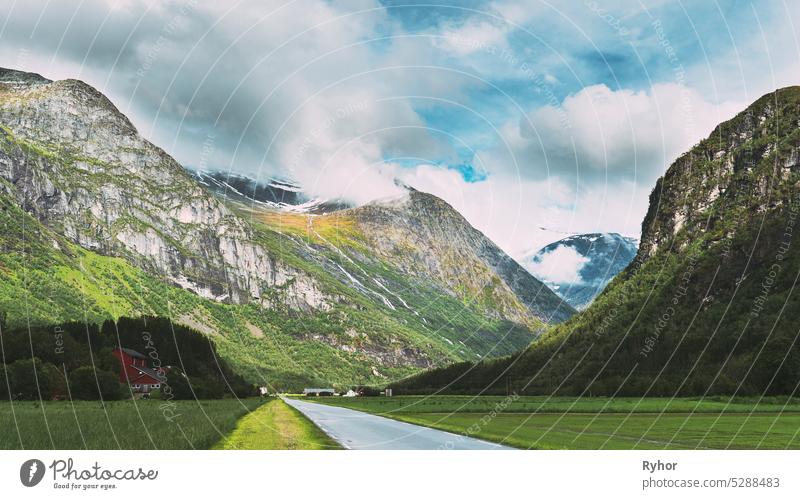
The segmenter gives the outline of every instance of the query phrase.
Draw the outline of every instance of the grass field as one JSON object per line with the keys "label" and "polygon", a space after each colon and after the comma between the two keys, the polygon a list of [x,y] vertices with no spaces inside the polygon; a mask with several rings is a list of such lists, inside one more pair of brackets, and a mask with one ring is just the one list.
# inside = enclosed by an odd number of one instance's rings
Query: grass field
{"label": "grass field", "polygon": [[800,449],[800,401],[781,399],[750,400],[746,399],[686,399],[590,398],[520,397],[516,398],[451,396],[425,397],[404,396],[388,398],[320,398],[319,402],[357,409],[413,423],[493,441],[520,448],[545,449],[726,449]]}
{"label": "grass field", "polygon": [[225,400],[175,401],[173,406],[161,408],[165,401],[155,400],[117,401],[104,403],[83,401],[19,402],[0,402],[0,449],[207,449],[235,429],[238,420],[264,403],[262,399]]}
{"label": "grass field", "polygon": [[213,449],[238,450],[284,450],[313,450],[340,449],[340,446],[300,413],[279,399],[273,399],[240,420],[234,431],[215,445]]}

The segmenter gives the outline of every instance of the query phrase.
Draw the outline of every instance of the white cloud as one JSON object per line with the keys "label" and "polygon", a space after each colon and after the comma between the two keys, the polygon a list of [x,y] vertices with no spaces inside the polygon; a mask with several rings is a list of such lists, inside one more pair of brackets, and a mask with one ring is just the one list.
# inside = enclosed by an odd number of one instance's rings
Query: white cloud
{"label": "white cloud", "polygon": [[522,1],[514,0],[509,1],[504,0],[502,1],[495,1],[490,4],[492,10],[505,20],[510,23],[521,25],[529,21],[541,12],[549,7],[543,3],[533,3],[526,0]]}
{"label": "white cloud", "polygon": [[538,260],[528,264],[527,269],[534,275],[545,281],[560,284],[576,284],[582,282],[580,275],[580,271],[587,262],[589,262],[589,258],[579,254],[573,247],[565,246],[558,246],[553,250],[543,254]]}
{"label": "white cloud", "polygon": [[462,213],[470,223],[485,234],[520,263],[532,252],[571,233],[614,232],[634,237],[639,237],[642,216],[646,210],[651,187],[623,181],[610,185],[601,185],[577,191],[556,177],[536,181],[507,175],[492,175],[485,181],[473,183],[465,182],[458,172],[427,165],[421,165],[415,168],[398,170],[398,176],[406,183],[418,189],[441,197]]}
{"label": "white cloud", "polygon": [[507,36],[511,29],[506,23],[493,22],[489,20],[479,20],[471,18],[461,26],[444,28],[440,33],[441,39],[436,45],[440,48],[452,52],[459,56],[463,56],[478,52],[487,52],[491,53],[507,46]]}
{"label": "white cloud", "polygon": [[[338,2],[310,0],[294,5],[279,1],[244,0],[235,4],[173,1],[129,0],[124,3],[88,0],[80,6],[40,1],[15,5],[14,20],[2,34],[0,57],[8,66],[25,67],[53,78],[76,77],[86,80],[110,96],[122,111],[131,116],[141,132],[187,165],[199,165],[202,147],[212,135],[213,155],[201,158],[206,166],[249,174],[294,173],[303,178],[316,177],[321,164],[355,139],[369,134],[357,148],[370,153],[359,160],[367,165],[386,155],[447,155],[450,147],[445,140],[427,133],[409,95],[458,99],[462,89],[475,82],[415,66],[432,67],[437,56],[429,40],[392,36],[405,34],[377,0]],[[387,133],[373,133],[377,130],[395,130]]]}
{"label": "white cloud", "polygon": [[651,184],[676,157],[707,136],[717,124],[729,118],[746,106],[740,102],[711,103],[689,87],[672,83],[658,83],[648,91],[612,90],[603,84],[589,86],[566,98],[560,106],[545,106],[536,109],[516,123],[509,123],[502,129],[510,150],[497,150],[492,153],[493,164],[502,164],[523,176],[539,178],[554,174],[582,184],[621,179]]}
{"label": "white cloud", "polygon": [[[764,58],[762,39],[736,46],[739,54],[686,68],[688,86],[660,82],[645,90],[611,89],[604,85],[590,85],[552,105],[529,107],[525,116],[505,114],[517,104],[485,99],[486,83],[523,78],[519,66],[524,62],[553,87],[552,99],[575,84],[572,76],[594,82],[604,77],[591,74],[571,75],[588,50],[620,49],[619,34],[584,4],[551,6],[516,0],[499,0],[416,30],[393,17],[400,9],[384,9],[378,0],[284,2],[280,0],[211,3],[180,0],[85,0],[79,8],[69,2],[18,1],[0,41],[2,65],[26,68],[52,78],[79,77],[98,87],[132,118],[142,132],[187,165],[197,165],[210,133],[213,155],[202,158],[204,165],[256,176],[277,173],[294,176],[313,194],[357,202],[397,195],[394,176],[445,199],[516,259],[571,232],[616,232],[636,237],[653,183],[673,159],[759,95],[745,95],[734,90],[746,86],[752,93],[796,78],[797,42],[791,29],[769,30],[769,57]],[[436,111],[435,99],[447,99],[474,109],[487,102],[498,105],[489,120],[501,124],[500,146],[494,147],[467,131],[455,139],[478,148],[474,163],[488,170],[488,180],[469,184],[456,172],[423,164],[453,156],[451,143],[429,130],[421,109]],[[543,97],[529,81],[510,96],[528,103]],[[391,157],[417,157],[424,166],[409,168],[384,162]],[[663,54],[662,46],[638,37],[642,55]],[[488,49],[508,48],[517,58],[513,64]],[[634,0],[619,5],[618,12],[629,12],[639,4]],[[514,23],[530,28],[533,38],[515,30]],[[635,28],[636,16],[622,19]],[[642,77],[632,77],[631,84],[643,84]]]}
{"label": "white cloud", "polygon": [[294,177],[309,193],[327,199],[342,199],[360,205],[376,199],[394,197],[405,192],[395,184],[394,180],[398,174],[398,166],[365,159],[379,157],[379,149],[376,145],[365,144],[360,142],[354,146],[338,150],[326,161],[320,163],[318,168],[300,168],[295,171]]}

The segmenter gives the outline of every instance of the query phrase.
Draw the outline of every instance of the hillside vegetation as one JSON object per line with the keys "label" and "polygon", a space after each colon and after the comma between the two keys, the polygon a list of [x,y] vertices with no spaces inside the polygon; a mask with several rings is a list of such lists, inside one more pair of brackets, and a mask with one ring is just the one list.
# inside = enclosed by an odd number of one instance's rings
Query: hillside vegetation
{"label": "hillside vegetation", "polygon": [[718,126],[710,136],[676,160],[653,190],[637,257],[585,311],[552,328],[524,352],[500,360],[460,364],[418,375],[394,385],[396,392],[517,393],[543,394],[668,396],[730,394],[747,395],[795,394],[800,382],[800,349],[796,319],[800,298],[795,290],[800,269],[800,87],[789,87],[764,96],[733,119]]}

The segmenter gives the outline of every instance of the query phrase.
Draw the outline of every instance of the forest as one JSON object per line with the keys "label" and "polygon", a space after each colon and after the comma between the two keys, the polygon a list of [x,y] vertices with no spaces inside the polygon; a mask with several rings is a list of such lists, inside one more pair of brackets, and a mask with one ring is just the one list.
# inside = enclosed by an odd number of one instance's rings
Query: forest
{"label": "forest", "polygon": [[7,330],[0,314],[0,351],[2,358],[0,369],[0,399],[23,400],[115,400],[130,398],[133,394],[129,387],[119,381],[120,363],[111,353],[115,348],[128,348],[138,351],[150,359],[151,366],[164,368],[165,376],[162,393],[169,392],[170,399],[215,399],[233,396],[246,397],[258,394],[256,388],[235,372],[217,353],[214,342],[196,331],[174,323],[166,318],[155,317],[121,318],[116,321],[108,320],[101,324],[72,322],[43,326],[23,327]]}

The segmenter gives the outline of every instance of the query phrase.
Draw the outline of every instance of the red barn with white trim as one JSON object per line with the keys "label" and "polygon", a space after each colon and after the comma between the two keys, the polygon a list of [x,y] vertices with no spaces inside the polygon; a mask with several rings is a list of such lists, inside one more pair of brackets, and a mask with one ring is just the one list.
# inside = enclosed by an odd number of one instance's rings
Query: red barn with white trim
{"label": "red barn with white trim", "polygon": [[121,365],[120,374],[119,378],[121,383],[130,385],[133,391],[139,393],[148,393],[153,390],[160,388],[165,377],[163,369],[154,370],[149,365],[148,358],[142,354],[134,350],[126,348],[117,348],[111,353],[118,359]]}

